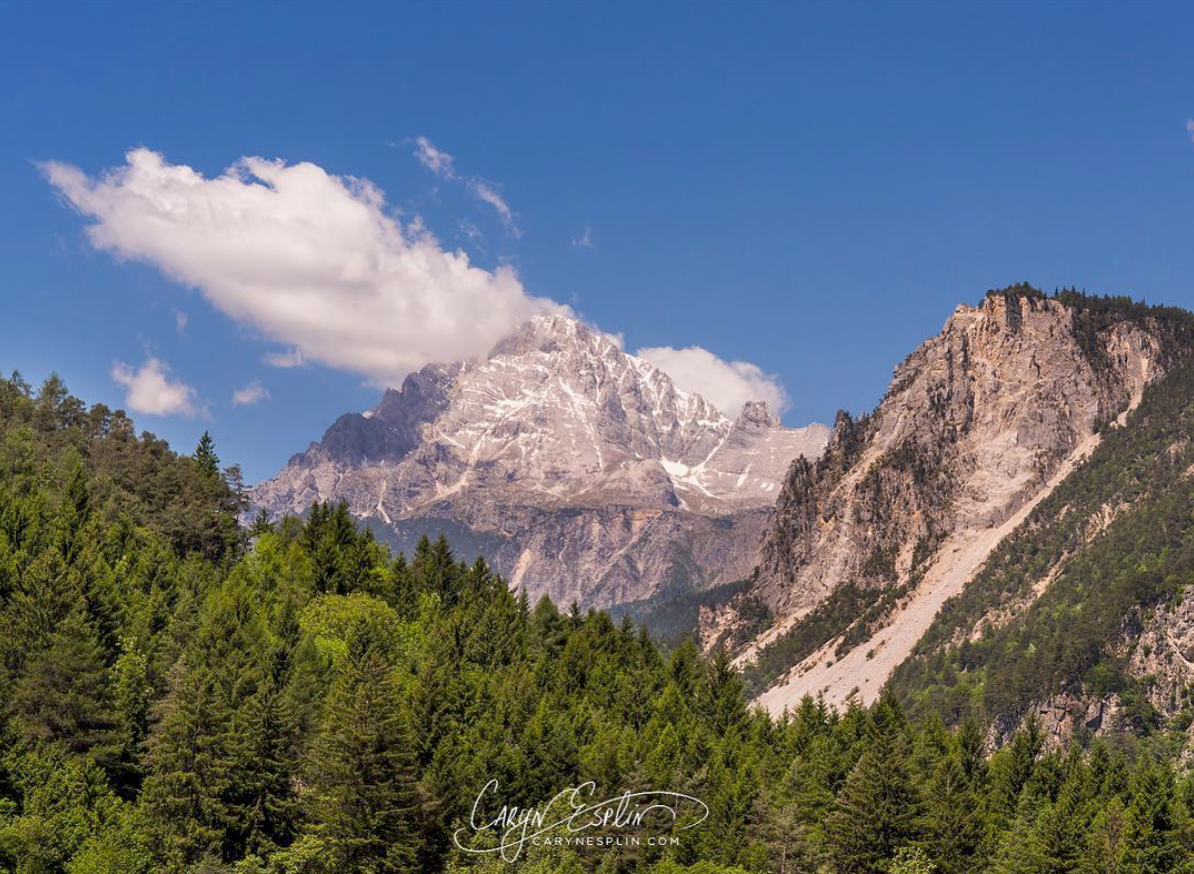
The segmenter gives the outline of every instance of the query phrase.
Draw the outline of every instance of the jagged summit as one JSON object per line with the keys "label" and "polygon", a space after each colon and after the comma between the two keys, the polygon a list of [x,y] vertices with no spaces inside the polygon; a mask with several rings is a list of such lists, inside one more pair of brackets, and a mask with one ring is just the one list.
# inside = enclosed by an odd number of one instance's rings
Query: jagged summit
{"label": "jagged summit", "polygon": [[[661,540],[641,535],[663,510],[712,518],[770,507],[789,463],[799,455],[817,456],[830,434],[824,426],[788,429],[761,403],[748,404],[734,422],[700,395],[680,390],[665,372],[623,351],[613,339],[568,316],[535,317],[497,344],[486,358],[474,362],[429,366],[407,377],[400,390],[388,390],[378,405],[365,413],[343,415],[325,435],[254,492],[255,502],[277,512],[300,512],[316,500],[347,500],[354,513],[392,526],[421,517],[446,518],[500,539],[515,558],[499,568],[519,582],[547,575],[534,566],[550,556],[550,570],[581,603],[593,603],[594,579],[614,572],[628,596],[639,598],[654,593],[688,547],[673,540],[674,530]],[[582,533],[559,534],[546,555],[512,547],[532,535],[515,520],[529,511],[552,513],[591,511],[607,515]],[[707,547],[725,567],[704,569],[700,561],[687,559],[684,575],[700,584],[747,571],[752,543],[725,546],[713,541]],[[597,550],[596,540],[609,535],[617,546],[578,565],[561,558],[579,537]],[[629,547],[660,549],[662,556],[640,561]],[[612,603],[623,596],[612,594],[596,603]],[[726,562],[729,551],[742,558]]]}

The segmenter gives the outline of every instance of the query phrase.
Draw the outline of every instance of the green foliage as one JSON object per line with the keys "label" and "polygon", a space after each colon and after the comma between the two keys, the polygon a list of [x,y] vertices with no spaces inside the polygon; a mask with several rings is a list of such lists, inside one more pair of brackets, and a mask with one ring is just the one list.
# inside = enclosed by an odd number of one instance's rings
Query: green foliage
{"label": "green foliage", "polygon": [[[0,872],[295,874],[402,871],[543,874],[817,874],[1000,871],[1175,872],[1190,864],[1192,787],[1171,766],[1093,746],[1088,752],[1047,750],[1039,728],[1030,721],[990,760],[984,754],[987,727],[974,715],[949,732],[939,717],[909,722],[895,696],[838,714],[809,697],[778,720],[748,707],[747,684],[722,650],[704,658],[689,639],[666,654],[634,623],[513,595],[484,562],[458,562],[446,540],[422,538],[410,557],[390,554],[339,505],[316,505],[305,518],[257,519],[248,538],[236,522],[244,507],[234,472],[222,471],[209,438],[189,457],[175,456],[148,434],[137,438],[124,414],[83,407],[54,379],[35,394],[17,378],[0,382]],[[473,848],[493,847],[494,836],[469,828],[473,801],[491,779],[500,804],[537,807],[565,788],[591,780],[599,797],[652,789],[686,793],[706,803],[709,817],[692,830],[693,810],[642,831],[661,843],[602,847],[530,845],[516,863],[460,851],[452,837],[462,828]],[[1128,538],[1154,536],[1134,526],[1113,542],[1131,558],[1073,577],[1087,585],[1127,587],[1115,610],[1177,587],[1166,558],[1141,570]],[[799,649],[836,632],[856,604],[842,599],[800,629],[787,645]],[[1123,687],[1112,659],[1081,657],[1089,682]],[[982,665],[1010,668],[993,649],[974,668],[982,701],[1002,683]],[[1185,536],[1168,515],[1149,517],[1179,551]],[[1158,419],[1157,448],[1172,434]]]}
{"label": "green foliage", "polygon": [[[1024,525],[1002,542],[964,591],[947,602],[909,660],[899,667],[890,682],[916,714],[936,710],[950,723],[975,709],[986,718],[1014,725],[1028,704],[1061,693],[1099,697],[1118,693],[1134,728],[1144,734],[1158,726],[1157,715],[1125,669],[1126,655],[1115,647],[1126,621],[1137,621],[1151,611],[1168,609],[1188,586],[1194,559],[1194,479],[1187,474],[1194,462],[1194,360],[1185,363],[1148,390],[1124,427],[1107,428],[1094,454],[1036,507]],[[1033,597],[1033,586],[1052,572],[1052,582],[1013,623],[994,626],[984,618],[999,607]],[[1122,508],[1101,531],[1091,527],[1106,507]]]}

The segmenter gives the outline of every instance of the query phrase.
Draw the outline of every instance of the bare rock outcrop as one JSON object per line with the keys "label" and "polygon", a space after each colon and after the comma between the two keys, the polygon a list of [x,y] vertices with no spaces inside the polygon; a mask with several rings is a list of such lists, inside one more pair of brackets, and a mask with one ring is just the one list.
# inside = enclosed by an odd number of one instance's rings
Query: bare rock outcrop
{"label": "bare rock outcrop", "polygon": [[[819,459],[794,461],[777,502],[775,514],[760,547],[755,593],[779,619],[775,627],[743,655],[746,661],[841,586],[902,590],[888,617],[906,627],[859,635],[868,659],[857,668],[865,700],[875,697],[889,674],[927,628],[945,598],[961,589],[1031,503],[1035,503],[1094,447],[1100,427],[1138,401],[1145,387],[1164,372],[1169,349],[1149,324],[1128,319],[1093,324],[1074,307],[1025,288],[990,293],[978,306],[959,306],[938,335],[928,340],[897,367],[885,397],[873,412],[857,419],[840,413],[826,451]],[[826,673],[835,660],[831,645],[778,680],[763,700],[776,711],[821,682],[847,682],[845,665]]]}

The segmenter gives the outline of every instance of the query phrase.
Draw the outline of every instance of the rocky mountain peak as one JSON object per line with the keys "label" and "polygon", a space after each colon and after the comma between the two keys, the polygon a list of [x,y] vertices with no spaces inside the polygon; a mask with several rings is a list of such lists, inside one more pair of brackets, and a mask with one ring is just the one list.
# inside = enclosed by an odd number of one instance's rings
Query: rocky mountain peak
{"label": "rocky mountain peak", "polygon": [[778,417],[773,413],[764,401],[748,401],[743,407],[735,423],[739,429],[766,430],[779,427],[781,423]]}
{"label": "rocky mountain peak", "polygon": [[588,355],[599,359],[620,355],[622,351],[609,336],[588,326],[578,319],[560,314],[536,316],[522,325],[496,345],[488,357],[520,357],[532,352],[551,354]]}
{"label": "rocky mountain peak", "polygon": [[[640,358],[626,354],[615,340],[571,317],[559,314],[532,319],[500,342],[484,360],[422,368],[367,413],[342,415],[321,440],[254,492],[256,503],[275,511],[302,512],[315,500],[347,500],[353,512],[397,530],[423,518],[448,519],[502,545],[489,555],[515,582],[563,587],[553,592],[561,602],[606,603],[644,596],[675,576],[675,561],[687,564],[681,576],[699,583],[748,572],[756,535],[728,540],[734,525],[712,526],[705,555],[719,555],[720,568],[692,559],[691,545],[672,541],[684,527],[713,525],[689,517],[711,520],[770,507],[793,458],[819,455],[829,435],[825,427],[785,428],[761,402],[748,405],[734,423],[700,395],[680,390],[667,374]],[[567,560],[569,544],[592,543],[594,536],[622,544],[583,563]],[[681,513],[685,521],[661,521],[661,514]]]}

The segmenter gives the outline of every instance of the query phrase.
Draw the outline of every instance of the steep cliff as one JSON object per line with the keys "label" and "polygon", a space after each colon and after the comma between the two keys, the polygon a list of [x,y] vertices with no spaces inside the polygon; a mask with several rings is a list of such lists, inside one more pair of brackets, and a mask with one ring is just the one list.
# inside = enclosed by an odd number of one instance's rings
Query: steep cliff
{"label": "steep cliff", "polygon": [[944,328],[897,367],[890,388],[875,412],[856,420],[841,414],[825,454],[817,461],[796,461],[790,470],[759,552],[759,569],[753,592],[778,619],[740,655],[764,704],[777,711],[811,692],[838,704],[854,694],[865,702],[877,696],[888,676],[909,655],[944,603],[967,585],[1003,540],[1020,527],[1044,498],[1082,464],[1098,444],[1100,430],[1138,404],[1146,388],[1178,360],[1189,342],[1183,321],[1123,300],[1092,299],[1070,292],[1054,298],[1023,286],[989,294],[977,307],[959,306]]}

